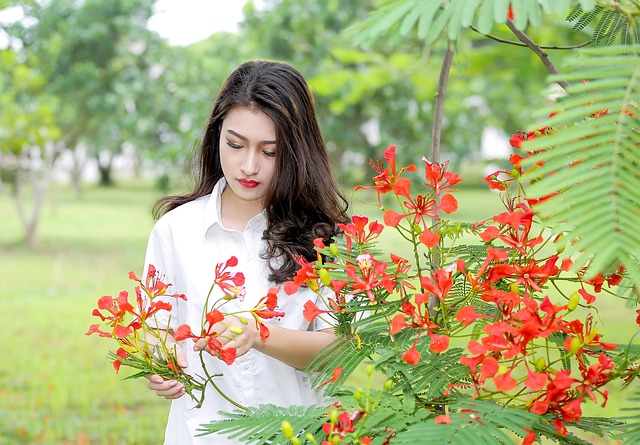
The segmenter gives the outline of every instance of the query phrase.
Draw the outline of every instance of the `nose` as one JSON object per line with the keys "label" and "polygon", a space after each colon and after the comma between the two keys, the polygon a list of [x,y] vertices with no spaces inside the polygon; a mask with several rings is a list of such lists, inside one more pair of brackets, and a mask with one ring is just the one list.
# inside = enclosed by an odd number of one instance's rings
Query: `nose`
{"label": "nose", "polygon": [[259,167],[259,160],[257,154],[255,150],[247,150],[241,164],[241,170],[246,176],[250,176],[254,175],[258,173]]}

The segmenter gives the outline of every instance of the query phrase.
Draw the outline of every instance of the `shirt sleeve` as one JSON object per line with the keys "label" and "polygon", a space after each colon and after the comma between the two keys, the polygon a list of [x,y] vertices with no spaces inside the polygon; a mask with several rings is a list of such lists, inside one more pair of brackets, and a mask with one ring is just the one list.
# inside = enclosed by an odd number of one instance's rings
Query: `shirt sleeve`
{"label": "shirt sleeve", "polygon": [[171,297],[175,292],[176,276],[176,272],[171,231],[170,227],[160,219],[155,225],[149,237],[144,264],[144,272],[142,276],[143,281],[147,275],[150,265],[155,266],[157,278],[164,283],[169,285],[164,295],[156,298],[162,301],[169,303],[172,307],[171,311],[163,310],[158,311],[153,318],[148,320],[149,324],[158,328],[176,330],[179,324],[178,306],[182,300]]}

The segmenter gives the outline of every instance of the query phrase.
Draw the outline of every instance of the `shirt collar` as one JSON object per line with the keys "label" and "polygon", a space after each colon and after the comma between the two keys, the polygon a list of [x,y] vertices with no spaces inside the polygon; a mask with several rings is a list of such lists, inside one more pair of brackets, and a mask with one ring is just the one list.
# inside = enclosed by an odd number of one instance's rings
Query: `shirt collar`
{"label": "shirt collar", "polygon": [[[227,183],[223,176],[216,184],[206,204],[204,216],[203,233],[203,239],[206,238],[206,235],[210,228],[216,225],[223,227],[221,216],[221,195],[226,187]],[[245,230],[257,230],[264,231],[266,228],[266,216],[264,211],[248,220]]]}

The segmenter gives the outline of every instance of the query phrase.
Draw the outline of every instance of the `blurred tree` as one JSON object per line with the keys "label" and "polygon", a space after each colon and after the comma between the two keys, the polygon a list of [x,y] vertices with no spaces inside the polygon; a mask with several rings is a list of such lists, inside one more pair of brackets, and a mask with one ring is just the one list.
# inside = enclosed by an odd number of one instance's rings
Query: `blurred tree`
{"label": "blurred tree", "polygon": [[25,8],[26,20],[14,26],[13,31],[21,40],[26,57],[36,56],[43,61],[42,70],[47,77],[47,90],[60,98],[57,114],[63,130],[64,146],[74,152],[75,166],[72,176],[77,189],[80,190],[82,169],[87,156],[95,157],[98,162],[101,184],[110,185],[112,181],[112,163],[114,155],[122,152],[129,144],[146,142],[142,137],[150,134],[138,130],[150,116],[155,117],[155,109],[145,108],[148,86],[153,83],[153,64],[162,58],[162,43],[156,34],[145,29],[147,22],[153,11],[154,0],[142,0],[101,2],[96,0],[75,1],[69,0],[58,0]]}
{"label": "blurred tree", "polygon": [[33,247],[36,243],[36,235],[41,210],[46,190],[51,178],[51,173],[56,160],[61,152],[60,138],[62,133],[58,127],[55,112],[57,99],[46,92],[46,79],[38,70],[36,61],[32,59],[19,63],[20,55],[9,49],[0,50],[0,66],[4,67],[0,72],[0,190],[8,194],[14,203],[29,246]]}

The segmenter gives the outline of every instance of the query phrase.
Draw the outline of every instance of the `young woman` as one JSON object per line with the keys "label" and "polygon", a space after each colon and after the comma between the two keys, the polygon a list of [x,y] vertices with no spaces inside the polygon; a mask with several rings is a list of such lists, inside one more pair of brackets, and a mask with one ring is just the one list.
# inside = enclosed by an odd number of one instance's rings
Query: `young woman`
{"label": "young woman", "polygon": [[[251,309],[270,289],[292,278],[298,268],[294,256],[301,255],[312,261],[316,257],[312,241],[320,236],[327,244],[338,232],[337,223],[347,222],[347,203],[332,177],[327,154],[317,121],[313,97],[302,75],[288,64],[265,61],[250,61],[239,66],[224,83],[214,104],[195,162],[196,183],[193,192],[184,195],[164,197],[155,204],[154,215],[158,219],[150,236],[144,268],[151,264],[164,273],[163,282],[173,283],[168,293],[185,293],[187,301],[172,299],[173,312],[159,321],[159,328],[172,332],[181,324],[188,323],[194,332],[200,332],[204,302],[212,283],[215,265],[235,256],[240,260],[235,270],[244,272],[246,296],[224,305],[225,310]],[[270,336],[263,342],[253,324],[242,325],[232,317],[225,319],[226,326],[220,326],[221,342],[237,348],[238,359],[230,366],[205,353],[205,363],[209,374],[223,374],[214,381],[228,397],[242,405],[253,406],[269,403],[285,406],[296,404],[308,405],[322,402],[308,377],[301,371],[312,357],[335,338],[332,327],[319,320],[309,323],[303,317],[303,304],[310,299],[320,305],[317,296],[303,287],[291,297],[280,291],[277,308],[286,315],[269,323]],[[223,437],[195,437],[199,425],[221,418],[218,411],[231,411],[235,408],[216,392],[208,390],[202,408],[196,408],[180,383],[151,374],[148,385],[158,395],[172,400],[165,438],[165,445],[238,443]],[[199,351],[206,348],[205,342],[186,340],[179,353],[179,361],[187,373],[202,375]],[[235,335],[230,328],[242,327],[242,334]]]}

